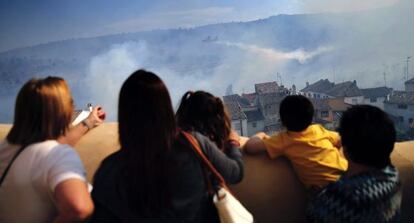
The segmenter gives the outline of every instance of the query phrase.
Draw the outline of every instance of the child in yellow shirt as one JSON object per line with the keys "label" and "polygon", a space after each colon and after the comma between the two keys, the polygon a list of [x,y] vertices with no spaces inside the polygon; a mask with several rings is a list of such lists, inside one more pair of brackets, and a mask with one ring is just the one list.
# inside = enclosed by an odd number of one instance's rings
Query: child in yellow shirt
{"label": "child in yellow shirt", "polygon": [[281,121],[286,130],[270,137],[264,133],[259,133],[249,139],[244,146],[244,150],[248,153],[257,153],[261,151],[266,151],[272,159],[282,156],[286,157],[291,161],[292,165],[300,180],[308,189],[320,189],[326,186],[328,183],[337,181],[341,175],[347,168],[347,162],[340,152],[341,142],[338,133],[327,130],[320,125],[316,124],[311,124],[313,119],[314,109],[312,104],[306,97],[299,95],[288,96],[281,102],[279,110]]}

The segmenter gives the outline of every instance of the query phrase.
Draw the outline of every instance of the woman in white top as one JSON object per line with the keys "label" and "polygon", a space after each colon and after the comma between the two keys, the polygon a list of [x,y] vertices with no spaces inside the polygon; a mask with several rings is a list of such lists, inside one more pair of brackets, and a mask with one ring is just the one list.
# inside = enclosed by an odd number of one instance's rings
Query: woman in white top
{"label": "woman in white top", "polygon": [[23,86],[18,95],[16,101],[13,127],[8,134],[6,140],[0,144],[0,178],[0,202],[0,223],[10,223],[81,222],[85,220],[93,213],[93,204],[90,196],[84,167],[78,155],[70,145],[75,144],[87,131],[103,122],[99,117],[105,113],[98,107],[93,109],[89,117],[80,124],[69,129],[73,113],[73,101],[67,84],[62,78],[54,77],[49,77],[42,79],[32,79]]}

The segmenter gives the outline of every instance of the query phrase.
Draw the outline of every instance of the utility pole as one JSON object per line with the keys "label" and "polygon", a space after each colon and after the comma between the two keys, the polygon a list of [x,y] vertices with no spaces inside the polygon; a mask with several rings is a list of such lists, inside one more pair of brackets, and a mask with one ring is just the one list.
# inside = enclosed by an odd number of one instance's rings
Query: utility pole
{"label": "utility pole", "polygon": [[282,77],[280,73],[278,72],[277,71],[276,77],[276,81],[279,82],[280,86],[284,85],[283,84],[282,81]]}
{"label": "utility pole", "polygon": [[384,86],[387,87],[387,76],[388,66],[384,63],[383,65],[384,69],[383,74],[384,82]]}
{"label": "utility pole", "polygon": [[411,58],[411,56],[408,56],[406,60],[406,80],[410,79],[409,78],[409,62]]}

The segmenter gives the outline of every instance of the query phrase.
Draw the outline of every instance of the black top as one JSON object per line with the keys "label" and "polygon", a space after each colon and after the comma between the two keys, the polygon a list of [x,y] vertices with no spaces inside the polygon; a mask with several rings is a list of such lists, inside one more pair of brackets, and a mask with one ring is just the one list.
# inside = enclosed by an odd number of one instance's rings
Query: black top
{"label": "black top", "polygon": [[[104,160],[94,176],[94,188],[92,192],[92,197],[95,204],[95,211],[93,216],[91,222],[160,222],[171,222],[212,223],[219,222],[216,210],[212,202],[212,198],[208,195],[205,177],[206,169],[200,159],[189,145],[173,149],[170,155],[170,159],[174,166],[170,169],[170,173],[173,177],[170,183],[172,195],[172,210],[166,210],[158,215],[150,218],[145,218],[128,210],[128,196],[125,191],[127,187],[125,182],[121,177],[121,172],[126,164],[122,159],[123,153],[120,151],[113,153]],[[243,177],[243,166],[242,155],[239,148],[230,147],[225,154],[217,148],[216,144],[206,137],[198,133],[193,133],[204,153],[211,162],[222,175],[228,184],[232,184],[240,182]],[[185,140],[182,135],[180,140]]]}

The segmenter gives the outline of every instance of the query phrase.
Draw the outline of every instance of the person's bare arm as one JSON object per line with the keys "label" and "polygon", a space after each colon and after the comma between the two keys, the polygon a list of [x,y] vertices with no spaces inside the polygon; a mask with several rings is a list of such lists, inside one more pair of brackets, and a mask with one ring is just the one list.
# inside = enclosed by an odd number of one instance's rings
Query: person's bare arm
{"label": "person's bare arm", "polygon": [[[92,111],[88,117],[84,121],[85,124],[81,123],[77,124],[77,125],[72,127],[67,131],[65,135],[62,136],[58,139],[59,143],[64,144],[68,144],[72,146],[74,146],[81,138],[83,136],[91,129],[96,127],[103,123],[104,119],[105,112],[103,110],[100,106],[96,106],[98,107],[94,107]],[[104,117],[102,118],[99,117]]]}
{"label": "person's bare arm", "polygon": [[249,154],[256,154],[261,153],[266,151],[266,148],[264,142],[263,144],[263,139],[269,138],[269,136],[263,132],[259,132],[250,138],[245,144],[243,148],[244,151]]}
{"label": "person's bare arm", "polygon": [[92,214],[94,209],[93,204],[87,185],[84,181],[77,179],[70,179],[64,181],[56,186],[54,194],[55,199],[58,212],[58,216],[54,219],[53,223],[85,222]]}

